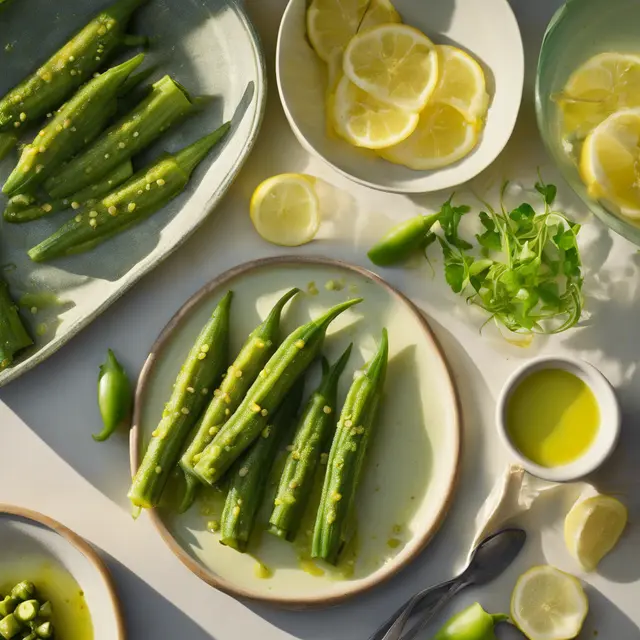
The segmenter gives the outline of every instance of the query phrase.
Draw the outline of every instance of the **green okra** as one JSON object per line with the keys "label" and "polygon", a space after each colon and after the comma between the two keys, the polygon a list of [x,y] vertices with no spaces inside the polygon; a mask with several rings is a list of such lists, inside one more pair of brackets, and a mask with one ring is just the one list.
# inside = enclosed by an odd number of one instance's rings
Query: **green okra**
{"label": "green okra", "polygon": [[99,69],[113,52],[123,41],[127,24],[134,11],[147,0],[120,0],[99,14],[34,73],[14,88],[0,100],[0,131],[17,129],[37,121],[46,114],[55,110]]}
{"label": "green okra", "polygon": [[[17,306],[11,297],[6,282],[0,278],[0,372],[12,365],[15,357],[34,343],[20,318]],[[21,589],[27,589],[30,583],[19,583],[23,586],[16,585],[15,590],[21,587],[18,591],[10,593],[12,597],[20,599],[28,599],[29,594],[24,598],[19,594],[27,592]]]}
{"label": "green okra", "polygon": [[103,178],[98,182],[64,199],[45,201],[41,201],[29,194],[20,194],[11,198],[3,214],[5,221],[16,224],[30,222],[70,208],[75,210],[90,202],[99,200],[132,177],[133,173],[133,165],[129,159],[123,164],[117,167],[114,171]]}
{"label": "green okra", "polygon": [[53,612],[52,606],[50,601],[45,601],[40,608],[38,614],[39,618],[43,618],[47,619],[51,617]]}
{"label": "green okra", "polygon": [[355,497],[365,460],[385,379],[388,359],[388,337],[385,329],[377,352],[359,377],[355,379],[349,391],[342,410],[331,448],[312,540],[312,556],[335,565],[343,548],[348,542],[348,525],[355,506]]}
{"label": "green okra", "polygon": [[128,496],[135,507],[150,508],[157,506],[167,482],[177,463],[185,441],[206,405],[218,383],[228,361],[230,313],[232,294],[230,290],[217,305],[210,319],[201,331],[180,370],[170,398],[165,407],[161,421],[155,430],[131,486]]}
{"label": "green okra", "polygon": [[12,150],[16,148],[18,142],[18,138],[14,134],[8,133],[0,133],[0,161],[4,159]]}
{"label": "green okra", "polygon": [[250,334],[220,385],[214,392],[214,396],[203,416],[195,427],[195,436],[182,456],[179,464],[184,472],[187,485],[185,496],[180,511],[184,512],[191,506],[196,495],[200,482],[193,470],[195,464],[206,447],[237,408],[269,359],[275,351],[279,342],[280,322],[283,309],[289,300],[300,291],[296,287],[284,294],[274,306],[264,321]]}
{"label": "green okra", "polygon": [[14,611],[14,615],[19,621],[24,623],[32,621],[37,617],[39,609],[39,602],[35,598],[21,602]]}
{"label": "green okra", "polygon": [[3,193],[9,196],[27,192],[41,184],[68,159],[82,149],[99,135],[116,111],[119,92],[123,84],[131,74],[144,61],[144,54],[140,54],[126,62],[94,78],[81,88],[66,104],[62,106],[24,149],[18,163],[2,188]]}
{"label": "green okra", "polygon": [[0,636],[6,640],[13,638],[23,629],[22,623],[16,618],[14,614],[9,614],[0,620]]}
{"label": "green okra", "polygon": [[10,595],[14,598],[21,601],[28,600],[33,598],[36,592],[35,586],[32,582],[28,581],[21,581],[14,586],[11,591]]}
{"label": "green okra", "polygon": [[194,468],[196,475],[204,482],[211,485],[215,484],[259,435],[269,420],[269,415],[275,411],[295,382],[305,371],[321,350],[328,327],[335,318],[350,307],[361,302],[361,299],[352,299],[335,306],[318,318],[298,328],[284,340],[251,387],[235,413],[206,448]]}
{"label": "green okra", "polygon": [[293,423],[301,401],[304,384],[303,378],[299,378],[253,444],[236,462],[229,472],[230,484],[221,519],[221,543],[242,552],[245,551],[254,526],[257,513],[264,496],[269,475],[278,451],[286,435]]}
{"label": "green okra", "polygon": [[311,396],[299,421],[280,480],[269,522],[270,532],[289,541],[295,540],[313,487],[316,472],[322,454],[328,447],[329,441],[335,426],[335,415],[339,380],[350,356],[352,344],[331,368],[323,359],[323,375],[320,385]]}
{"label": "green okra", "polygon": [[19,600],[8,595],[0,602],[0,618],[4,617],[8,615],[14,611],[16,607],[19,602]]}
{"label": "green okra", "polygon": [[88,251],[116,235],[138,224],[162,208],[183,192],[195,168],[219,141],[229,128],[228,123],[174,155],[166,155],[135,175],[131,179],[98,202],[89,204],[52,235],[27,253],[34,262],[43,262],[64,256]]}
{"label": "green okra", "polygon": [[183,87],[167,75],[154,84],[151,93],[129,113],[123,116],[82,152],[49,178],[45,183],[45,188],[51,197],[56,199],[63,198],[90,185],[130,158],[142,151],[165,132],[170,126],[195,109],[193,102]]}

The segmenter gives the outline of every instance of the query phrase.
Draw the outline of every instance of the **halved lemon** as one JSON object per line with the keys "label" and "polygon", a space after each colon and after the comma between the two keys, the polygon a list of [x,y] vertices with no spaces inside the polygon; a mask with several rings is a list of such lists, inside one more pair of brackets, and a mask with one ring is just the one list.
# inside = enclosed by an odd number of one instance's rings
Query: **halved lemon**
{"label": "halved lemon", "polygon": [[618,500],[612,497],[601,495],[597,495],[576,503],[569,512],[565,520],[564,532],[565,542],[569,551],[587,571],[593,571],[604,557],[614,548],[626,526],[628,515],[627,508]]}
{"label": "halved lemon", "polygon": [[581,139],[610,115],[622,109],[640,106],[640,56],[631,54],[611,53],[602,53],[591,58],[581,66],[572,74],[562,92],[556,99],[563,113],[565,134]]}
{"label": "halved lemon", "polygon": [[353,36],[361,29],[388,22],[401,22],[400,17],[389,0],[313,0],[307,11],[307,32],[311,43],[318,56],[327,63],[335,53],[343,51]]}
{"label": "halved lemon", "polygon": [[511,618],[518,628],[531,640],[569,640],[578,636],[588,612],[588,600],[580,583],[576,578],[553,567],[546,565],[532,568],[518,579],[511,599]]}
{"label": "halved lemon", "polygon": [[633,218],[640,218],[640,108],[619,111],[610,116],[591,132],[583,145],[580,161],[580,174],[588,189],[589,193],[594,199],[603,200],[610,206],[619,210],[622,215]]}
{"label": "halved lemon", "polygon": [[439,103],[430,103],[420,114],[418,126],[406,140],[394,146],[379,150],[379,155],[390,162],[403,165],[415,170],[431,170],[441,168],[454,163],[468,154],[476,145],[479,139],[480,123],[476,120],[470,120],[460,111],[451,105]]}
{"label": "halved lemon", "polygon": [[320,222],[320,203],[314,187],[315,180],[312,176],[288,173],[274,176],[264,181],[255,189],[250,202],[250,216],[255,228],[262,238],[274,244],[285,246],[297,246],[311,241],[316,235]]}
{"label": "halved lemon", "polygon": [[475,59],[467,53],[458,48],[447,45],[439,45],[437,49],[440,62],[439,81],[431,98],[431,102],[438,102],[454,106],[470,118],[482,118],[488,109],[489,99],[486,89],[485,75],[481,67]]}
{"label": "halved lemon", "polygon": [[407,111],[418,112],[424,108],[437,85],[439,64],[436,48],[429,38],[415,28],[401,24],[384,24],[358,33],[351,40],[345,50],[343,60],[343,71],[350,81],[375,98]]}
{"label": "halved lemon", "polygon": [[420,115],[403,110],[380,101],[363,91],[344,76],[338,83],[335,93],[327,105],[331,112],[331,120],[337,133],[352,145],[372,149],[379,149],[395,145],[409,137],[418,125]]}

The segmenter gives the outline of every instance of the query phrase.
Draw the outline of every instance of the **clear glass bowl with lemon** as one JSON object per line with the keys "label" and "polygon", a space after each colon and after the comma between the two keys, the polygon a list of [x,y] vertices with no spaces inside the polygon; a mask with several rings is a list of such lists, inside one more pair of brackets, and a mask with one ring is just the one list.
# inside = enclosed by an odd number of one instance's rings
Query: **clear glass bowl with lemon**
{"label": "clear glass bowl with lemon", "polygon": [[640,39],[637,26],[640,22],[640,4],[635,0],[569,0],[553,18],[546,32],[539,59],[536,87],[536,106],[539,128],[546,146],[570,185],[596,215],[610,228],[640,246]]}

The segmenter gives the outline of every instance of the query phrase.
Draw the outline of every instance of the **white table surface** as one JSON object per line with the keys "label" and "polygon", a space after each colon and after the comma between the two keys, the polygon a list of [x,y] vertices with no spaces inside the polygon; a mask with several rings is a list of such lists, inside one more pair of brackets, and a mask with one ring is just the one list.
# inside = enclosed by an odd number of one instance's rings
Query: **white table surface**
{"label": "white table surface", "polygon": [[[440,271],[434,277],[424,263],[408,270],[381,270],[382,275],[405,292],[427,313],[451,363],[463,402],[465,447],[463,471],[455,504],[442,530],[421,557],[388,584],[335,610],[312,612],[287,612],[231,599],[196,579],[167,549],[145,516],[133,522],[125,496],[129,480],[127,438],[122,433],[103,444],[95,444],[88,435],[100,429],[94,390],[97,370],[109,346],[115,348],[130,372],[138,372],[155,337],[183,301],[218,273],[247,259],[283,253],[257,238],[248,216],[248,200],[255,186],[264,178],[283,171],[304,171],[321,177],[341,192],[340,211],[324,224],[317,241],[296,251],[306,255],[325,255],[368,266],[364,251],[391,224],[443,201],[448,194],[412,198],[378,193],[351,183],[302,150],[291,133],[279,103],[273,72],[276,32],[286,0],[247,0],[248,10],[263,39],[270,75],[269,105],[258,144],[229,195],[195,237],[63,349],[32,372],[0,390],[0,424],[1,432],[0,501],[40,510],[82,534],[101,551],[115,578],[132,639],[236,640],[241,639],[362,640],[413,591],[450,577],[462,565],[471,539],[474,515],[508,460],[494,433],[494,402],[507,375],[525,359],[541,353],[572,353],[600,367],[618,389],[624,412],[623,437],[617,453],[596,478],[605,490],[620,494],[630,507],[630,526],[618,549],[602,563],[599,573],[585,576],[592,610],[581,638],[628,640],[640,637],[640,552],[640,493],[639,489],[640,427],[634,418],[640,412],[640,343],[638,339],[640,256],[635,248],[589,217],[560,181],[560,200],[569,212],[586,221],[582,234],[588,316],[581,327],[559,337],[537,340],[531,349],[517,348],[478,332],[480,323],[444,285]],[[534,120],[530,86],[543,30],[560,0],[512,0],[526,41],[528,86],[514,137],[499,161],[474,183],[476,189],[504,178],[527,179],[539,165],[548,181],[558,179],[541,147]],[[530,565],[548,562],[577,574],[576,566],[566,553],[561,537],[561,513],[549,505],[531,512],[525,523],[530,539],[525,552],[505,575],[488,588],[461,596],[456,607],[479,599],[489,610],[506,610],[515,578]]]}

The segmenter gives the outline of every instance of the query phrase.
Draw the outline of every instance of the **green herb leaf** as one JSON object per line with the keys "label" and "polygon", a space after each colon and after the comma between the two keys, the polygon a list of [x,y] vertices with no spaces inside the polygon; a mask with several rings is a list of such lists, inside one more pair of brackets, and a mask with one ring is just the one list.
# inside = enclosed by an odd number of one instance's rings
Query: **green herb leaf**
{"label": "green herb leaf", "polygon": [[550,206],[552,205],[555,199],[557,194],[557,190],[556,186],[551,184],[547,185],[541,180],[535,183],[535,188],[543,197],[546,204]]}

